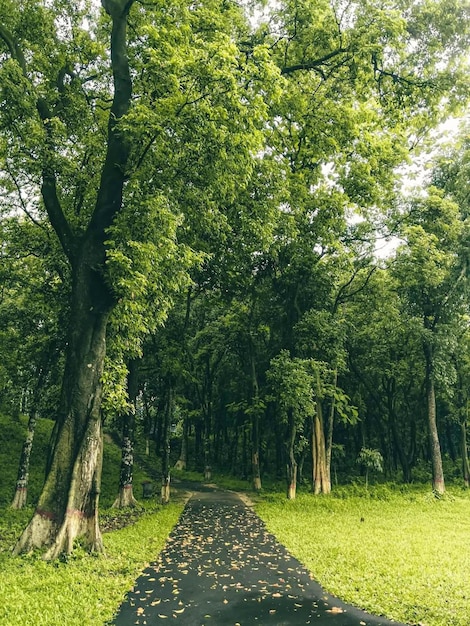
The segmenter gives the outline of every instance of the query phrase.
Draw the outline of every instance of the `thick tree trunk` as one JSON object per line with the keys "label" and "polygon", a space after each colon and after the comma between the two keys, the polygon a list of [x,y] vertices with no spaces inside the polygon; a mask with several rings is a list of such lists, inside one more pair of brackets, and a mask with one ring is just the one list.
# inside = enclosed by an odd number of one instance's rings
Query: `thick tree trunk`
{"label": "thick tree trunk", "polygon": [[312,418],[312,451],[313,491],[316,495],[322,493],[327,494],[331,492],[331,485],[329,471],[327,463],[327,455],[325,435],[323,413],[322,398],[319,374],[317,371],[317,388],[315,408],[316,407],[315,413]]}
{"label": "thick tree trunk", "polygon": [[324,430],[323,413],[321,400],[317,398],[316,407],[316,411],[313,417],[312,432],[313,489],[315,495],[322,493],[327,494],[331,492],[331,486],[327,466],[326,447]]}
{"label": "thick tree trunk", "polygon": [[134,442],[135,420],[135,414],[136,400],[138,392],[138,369],[136,360],[132,360],[129,364],[128,368],[127,385],[128,396],[130,405],[129,409],[123,417],[122,434],[119,493],[112,507],[116,508],[135,507],[138,503],[133,493]]}
{"label": "thick tree trunk", "polygon": [[424,349],[426,364],[426,385],[427,407],[429,433],[432,470],[432,487],[435,492],[441,494],[445,493],[445,484],[443,471],[441,451],[437,426],[436,415],[436,406],[434,382],[433,359],[432,347],[428,343],[424,343]]}
{"label": "thick tree trunk", "polygon": [[44,558],[55,558],[63,553],[70,553],[75,539],[80,536],[91,551],[103,551],[103,546],[98,521],[98,506],[101,478],[102,450],[102,428],[100,410],[102,390],[101,382],[105,353],[105,338],[111,300],[106,297],[107,289],[98,276],[90,277],[88,267],[74,282],[71,328],[61,396],[61,408],[53,435],[51,461],[45,484],[33,517],[20,538],[14,550],[17,554],[46,546],[50,547]]}

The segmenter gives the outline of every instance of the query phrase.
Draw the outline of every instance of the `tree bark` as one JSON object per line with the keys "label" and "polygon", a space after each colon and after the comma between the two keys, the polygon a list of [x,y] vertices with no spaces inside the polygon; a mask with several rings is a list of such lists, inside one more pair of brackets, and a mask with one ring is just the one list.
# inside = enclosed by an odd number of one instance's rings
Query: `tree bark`
{"label": "tree bark", "polygon": [[168,504],[170,500],[170,428],[172,412],[173,395],[171,382],[168,382],[167,399],[164,415],[162,447],[162,460],[161,464],[162,468],[161,489],[161,504]]}
{"label": "tree bark", "polygon": [[316,406],[316,411],[313,417],[312,432],[312,450],[313,472],[313,492],[317,495],[321,493],[327,494],[331,492],[331,486],[327,469],[326,446],[325,441],[323,412],[321,399],[317,397]]}
{"label": "tree bark", "polygon": [[36,407],[33,407],[29,417],[26,437],[24,442],[22,448],[18,470],[15,493],[11,504],[11,508],[16,509],[21,509],[26,507],[29,476],[30,457],[32,449],[37,419]]}
{"label": "tree bark", "polygon": [[259,455],[260,444],[259,437],[259,389],[254,355],[253,352],[253,347],[251,347],[252,394],[252,427],[251,431],[252,437],[251,461],[252,469],[252,484],[255,492],[259,492],[262,488]]}
{"label": "tree bark", "polygon": [[121,457],[119,493],[112,507],[116,508],[135,507],[138,503],[133,494],[134,443],[135,425],[135,416],[136,400],[138,392],[138,368],[136,360],[131,360],[128,367],[127,386],[128,397],[130,406],[123,417],[122,432]]}
{"label": "tree bark", "polygon": [[186,470],[187,466],[187,461],[188,453],[187,455],[188,445],[188,423],[186,417],[183,422],[183,429],[181,445],[180,455],[175,465],[175,470]]}
{"label": "tree bark", "polygon": [[470,487],[470,465],[468,453],[467,438],[467,420],[466,415],[461,424],[461,443],[462,465],[463,478],[465,487],[468,488]]}
{"label": "tree bark", "polygon": [[[72,320],[61,397],[61,407],[53,436],[50,468],[34,515],[19,540],[13,552],[17,554],[46,546],[50,546],[44,558],[55,558],[64,553],[71,553],[75,539],[81,535],[90,551],[103,551],[103,546],[98,521],[98,506],[101,478],[102,448],[102,428],[100,410],[102,390],[101,379],[104,365],[106,327],[110,309],[103,280],[80,276],[75,281],[72,305]],[[101,282],[101,288],[97,288],[96,282]]]}
{"label": "tree bark", "polygon": [[433,491],[442,495],[445,491],[445,484],[443,471],[441,451],[437,426],[436,415],[436,402],[435,397],[433,352],[432,347],[427,340],[424,344],[424,350],[426,365],[426,387],[427,409],[432,469],[432,483]]}
{"label": "tree bark", "polygon": [[288,428],[286,445],[287,459],[286,473],[287,475],[287,499],[295,499],[296,495],[297,477],[297,463],[295,458],[294,449],[295,440],[297,431],[295,423],[295,419],[292,410],[290,410],[288,416]]}
{"label": "tree bark", "polygon": [[[330,409],[328,417],[327,429],[326,448],[326,473],[327,479],[330,485],[330,491],[331,489],[331,464],[332,454],[333,440],[334,420],[336,408],[336,402],[334,396],[331,401]],[[338,376],[337,369],[335,369],[333,375],[333,381],[334,387],[336,390]]]}

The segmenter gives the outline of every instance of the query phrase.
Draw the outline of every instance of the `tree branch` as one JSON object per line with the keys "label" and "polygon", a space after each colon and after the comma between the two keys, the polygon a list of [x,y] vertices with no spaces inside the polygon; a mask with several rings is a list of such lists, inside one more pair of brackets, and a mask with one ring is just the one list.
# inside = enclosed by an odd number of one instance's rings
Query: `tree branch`
{"label": "tree branch", "polygon": [[124,183],[130,150],[126,140],[119,128],[119,123],[129,110],[132,96],[132,83],[127,55],[127,17],[134,0],[102,0],[102,5],[112,20],[111,43],[111,62],[114,85],[114,94],[109,117],[107,139],[107,150],[104,164],[102,169],[99,189],[95,208],[87,229],[87,237],[104,244],[106,237],[106,230],[112,223],[116,214],[121,210]]}
{"label": "tree branch", "polygon": [[336,50],[318,59],[281,68],[281,74],[286,75],[294,73],[301,70],[313,70],[321,74],[322,78],[326,78],[322,68],[328,61],[338,56],[347,52],[347,49],[341,47]]}
{"label": "tree branch", "polygon": [[[55,173],[50,165],[43,165],[41,192],[45,207],[52,225],[58,237],[64,251],[69,260],[73,265],[74,255],[74,238],[58,197]],[[0,37],[6,44],[13,59],[15,59],[19,65],[25,78],[31,83],[28,76],[26,63],[24,55],[20,47],[12,34],[2,25],[0,25]],[[51,137],[49,122],[52,117],[46,101],[42,98],[38,97],[36,101],[36,106],[39,116],[45,127],[47,139],[46,140],[49,144],[48,149],[51,154],[55,152]]]}
{"label": "tree branch", "polygon": [[372,276],[378,268],[376,266],[372,266],[369,271],[366,277],[361,285],[354,290],[348,293],[346,293],[347,288],[352,285],[355,279],[359,274],[362,268],[360,267],[355,270],[349,280],[344,284],[339,289],[332,309],[334,314],[336,312],[340,304],[344,303],[346,301],[362,291],[368,284]]}
{"label": "tree branch", "polygon": [[16,60],[21,68],[24,75],[26,78],[26,63],[25,58],[21,49],[18,45],[13,36],[1,23],[0,26],[0,37],[6,44],[9,50],[11,57]]}

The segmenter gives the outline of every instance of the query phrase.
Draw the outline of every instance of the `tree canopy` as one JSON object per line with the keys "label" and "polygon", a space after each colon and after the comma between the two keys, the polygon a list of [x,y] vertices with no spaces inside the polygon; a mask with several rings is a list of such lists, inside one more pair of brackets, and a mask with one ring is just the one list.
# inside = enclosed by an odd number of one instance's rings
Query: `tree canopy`
{"label": "tree canopy", "polygon": [[[103,424],[141,405],[149,417],[141,427],[156,438],[168,481],[169,428],[174,417],[181,427],[180,439],[196,468],[227,467],[251,478],[259,490],[262,474],[278,476],[287,465],[288,496],[294,497],[297,477],[304,480],[307,466],[314,491],[329,492],[335,451],[343,450],[343,474],[355,473],[360,450],[378,451],[386,474],[400,468],[406,481],[417,464],[431,462],[434,489],[444,491],[441,436],[445,434],[444,454],[456,460],[456,440],[466,458],[465,424],[465,325],[467,317],[467,144],[437,162],[429,186],[414,195],[400,193],[398,167],[411,161],[432,129],[450,115],[460,115],[467,105],[470,7],[464,0],[370,2],[333,0],[238,3],[226,0],[176,1],[75,0],[5,0],[0,9],[0,223],[2,237],[0,364],[1,405],[11,413],[35,411],[55,419],[47,477],[34,516],[17,544],[16,552],[46,547],[48,559],[70,550],[79,535],[92,550],[103,550],[98,520]],[[396,236],[403,242],[386,262],[375,254],[376,236]],[[129,364],[140,358],[139,381],[129,386]],[[425,423],[430,442],[419,436]]]}

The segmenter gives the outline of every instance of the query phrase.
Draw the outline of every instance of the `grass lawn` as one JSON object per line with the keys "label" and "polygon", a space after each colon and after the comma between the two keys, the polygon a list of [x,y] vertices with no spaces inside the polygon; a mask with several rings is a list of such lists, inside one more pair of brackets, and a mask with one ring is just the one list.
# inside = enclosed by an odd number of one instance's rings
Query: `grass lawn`
{"label": "grass lawn", "polygon": [[70,559],[53,562],[44,562],[38,554],[12,558],[9,550],[28,518],[28,512],[2,511],[0,529],[0,624],[11,626],[100,626],[110,620],[122,601],[125,593],[131,588],[134,580],[149,561],[154,559],[162,548],[183,507],[181,503],[174,503],[164,507],[154,505],[133,525],[104,534],[106,556],[89,556],[78,548]]}
{"label": "grass lawn", "polygon": [[[306,565],[326,590],[362,608],[406,623],[427,626],[468,626],[470,622],[470,492],[451,487],[445,497],[436,499],[428,487],[382,486],[367,489],[360,486],[337,488],[331,496],[314,496],[301,492],[295,501],[286,500],[284,493],[267,493],[255,498],[255,508],[270,530],[301,561]],[[164,507],[148,501],[139,520],[125,528],[103,534],[107,556],[89,556],[78,547],[70,558],[47,563],[37,554],[12,558],[10,551],[34,510],[14,511],[8,507],[13,495],[17,464],[26,422],[10,420],[0,416],[0,465],[4,472],[0,491],[0,624],[12,626],[102,626],[110,620],[141,570],[159,553],[184,506],[180,501]],[[117,493],[120,456],[119,448],[108,438],[105,442],[102,506],[110,507]],[[40,491],[51,423],[43,420],[39,426],[33,450],[30,503],[34,501]],[[221,486],[241,491],[250,489],[247,481],[236,481],[226,476],[215,475],[213,480]],[[113,520],[130,513],[103,508],[101,516],[107,527],[113,527]],[[137,496],[141,481],[149,477],[143,467],[136,467],[135,481]],[[201,475],[176,472],[174,477],[199,479]]]}
{"label": "grass lawn", "polygon": [[[101,626],[110,620],[140,572],[162,549],[183,508],[182,502],[175,502],[163,507],[153,502],[146,501],[138,521],[122,529],[104,533],[106,556],[89,556],[78,547],[70,558],[49,563],[42,560],[39,554],[17,557],[11,557],[11,549],[33,513],[33,506],[21,511],[10,510],[9,505],[13,496],[19,457],[26,427],[26,418],[14,421],[0,414],[0,466],[2,470],[2,482],[0,488],[0,625],[8,626]],[[106,527],[122,526],[123,518],[133,517],[131,511],[106,508],[111,506],[117,494],[121,451],[110,438],[106,436],[104,455],[101,519]],[[40,420],[34,441],[28,502],[34,503],[38,496],[43,482],[45,461],[52,424],[49,420]],[[139,466],[135,466],[134,481],[137,498],[141,493],[140,481],[152,478]]]}
{"label": "grass lawn", "polygon": [[255,507],[269,529],[314,575],[327,591],[361,608],[407,623],[428,626],[468,626],[470,622],[470,494],[456,488],[440,499],[435,498],[427,487],[405,489],[378,486],[367,491],[356,488],[344,488],[329,496],[315,496],[300,493],[295,501],[287,501],[284,495],[268,495],[258,500]]}

